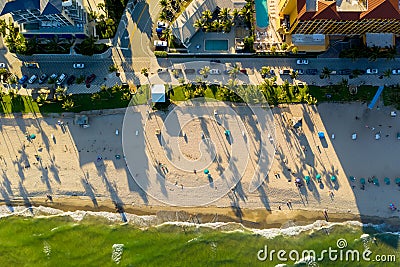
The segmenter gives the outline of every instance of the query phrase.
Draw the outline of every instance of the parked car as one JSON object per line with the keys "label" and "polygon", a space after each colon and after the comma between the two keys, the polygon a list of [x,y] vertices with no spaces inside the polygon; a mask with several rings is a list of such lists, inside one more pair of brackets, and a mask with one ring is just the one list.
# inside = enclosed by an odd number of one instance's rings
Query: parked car
{"label": "parked car", "polygon": [[19,84],[23,84],[28,80],[28,76],[27,75],[23,75],[19,80],[18,82]]}
{"label": "parked car", "polygon": [[68,76],[69,75],[64,74],[63,72],[59,77],[56,83],[57,85],[61,85],[65,80]]}
{"label": "parked car", "polygon": [[318,74],[318,70],[316,69],[308,69],[304,72],[308,75],[317,75]]}
{"label": "parked car", "polygon": [[28,81],[29,84],[33,84],[37,79],[38,78],[37,75],[32,75]]}
{"label": "parked car", "polygon": [[86,79],[85,83],[88,85],[90,84],[95,80],[96,76],[95,74],[90,74],[92,75],[89,75]]}
{"label": "parked car", "polygon": [[154,46],[159,47],[167,47],[167,43],[166,41],[156,40],[154,42]]}
{"label": "parked car", "polygon": [[46,74],[42,74],[39,79],[39,84],[43,84],[46,80],[48,77]]}
{"label": "parked car", "polygon": [[221,71],[218,69],[210,69],[210,72],[208,72],[212,75],[216,75],[221,74]]}
{"label": "parked car", "polygon": [[38,68],[38,63],[34,62],[26,62],[24,63],[27,68]]}
{"label": "parked car", "polygon": [[292,70],[286,69],[282,69],[284,70],[280,70],[279,73],[279,74],[284,75],[290,75],[291,71]]}
{"label": "parked car", "polygon": [[195,69],[184,69],[185,74],[195,74],[196,73]]}
{"label": "parked car", "polygon": [[304,70],[302,69],[295,69],[294,72],[296,72],[300,75],[303,75],[304,74]]}
{"label": "parked car", "polygon": [[309,59],[297,59],[296,63],[299,65],[307,65],[309,63],[308,60]]}
{"label": "parked car", "polygon": [[78,69],[83,69],[85,67],[84,63],[75,63],[74,65],[73,63],[73,68]]}
{"label": "parked car", "polygon": [[366,73],[369,74],[378,74],[378,69],[374,69],[370,68],[366,70]]}
{"label": "parked car", "polygon": [[351,69],[342,69],[338,71],[337,70],[337,74],[342,75],[348,75],[352,74],[352,73]]}
{"label": "parked car", "polygon": [[400,74],[400,69],[393,69],[392,72],[393,75],[397,75]]}
{"label": "parked car", "polygon": [[6,64],[4,63],[0,63],[0,68],[6,68]]}
{"label": "parked car", "polygon": [[69,85],[73,84],[76,78],[74,75],[71,75],[67,80],[66,82],[68,86]]}
{"label": "parked car", "polygon": [[167,28],[168,26],[168,24],[166,22],[162,21],[158,21],[157,23],[157,27],[160,28]]}
{"label": "parked car", "polygon": [[53,82],[57,79],[58,75],[54,73],[49,77],[48,82]]}

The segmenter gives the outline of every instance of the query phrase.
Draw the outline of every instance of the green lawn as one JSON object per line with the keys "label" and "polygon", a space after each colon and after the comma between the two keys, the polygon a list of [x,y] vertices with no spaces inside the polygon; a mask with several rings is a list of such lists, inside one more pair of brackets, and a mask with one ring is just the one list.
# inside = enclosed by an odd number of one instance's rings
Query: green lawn
{"label": "green lawn", "polygon": [[[309,85],[309,93],[319,101],[317,102],[334,101],[370,101],[373,97],[377,90],[378,86],[363,85],[358,87],[357,94],[351,95],[348,89],[343,87],[339,85],[333,85],[322,87],[317,86]],[[332,97],[329,99],[325,96],[329,94]]]}

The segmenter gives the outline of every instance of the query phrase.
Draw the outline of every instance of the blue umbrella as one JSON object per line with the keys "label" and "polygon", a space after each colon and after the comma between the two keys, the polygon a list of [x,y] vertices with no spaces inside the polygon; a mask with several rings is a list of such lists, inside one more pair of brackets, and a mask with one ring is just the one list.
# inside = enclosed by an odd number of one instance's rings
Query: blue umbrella
{"label": "blue umbrella", "polygon": [[400,184],[400,178],[396,178],[395,181],[396,184]]}
{"label": "blue umbrella", "polygon": [[156,33],[161,34],[163,30],[163,28],[156,28]]}
{"label": "blue umbrella", "polygon": [[321,179],[321,175],[319,174],[317,174],[316,177],[317,180],[320,180]]}
{"label": "blue umbrella", "polygon": [[365,178],[360,178],[360,183],[363,185],[366,183]]}
{"label": "blue umbrella", "polygon": [[205,174],[209,174],[209,170],[207,169],[205,169],[204,172]]}
{"label": "blue umbrella", "polygon": [[318,132],[319,139],[320,138],[324,138],[324,133],[322,132]]}
{"label": "blue umbrella", "polygon": [[336,176],[331,176],[331,181],[333,181],[333,182],[337,180]]}
{"label": "blue umbrella", "polygon": [[305,178],[304,178],[307,183],[309,183],[310,179],[310,176],[305,176]]}
{"label": "blue umbrella", "polygon": [[390,183],[390,179],[387,177],[385,177],[384,180],[385,184],[389,185]]}
{"label": "blue umbrella", "polygon": [[378,178],[373,178],[373,181],[374,185],[379,185],[379,183]]}
{"label": "blue umbrella", "polygon": [[350,176],[349,178],[351,181],[355,181],[355,177],[354,176]]}

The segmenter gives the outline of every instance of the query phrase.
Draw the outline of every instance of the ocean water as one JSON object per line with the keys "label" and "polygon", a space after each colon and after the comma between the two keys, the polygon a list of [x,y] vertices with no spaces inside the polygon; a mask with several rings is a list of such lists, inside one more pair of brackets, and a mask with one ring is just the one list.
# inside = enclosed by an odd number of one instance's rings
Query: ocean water
{"label": "ocean water", "polygon": [[[390,232],[386,225],[364,225],[358,222],[328,223],[320,221],[304,226],[291,226],[284,229],[248,229],[237,223],[213,223],[198,225],[182,222],[169,222],[158,225],[156,216],[138,216],[127,214],[128,223],[122,224],[120,215],[106,212],[99,213],[82,211],[72,212],[64,212],[53,209],[40,207],[30,211],[23,208],[16,208],[13,214],[3,209],[0,215],[0,266],[400,266],[399,232]],[[382,260],[386,262],[377,262],[377,255]],[[315,256],[309,252],[315,250]],[[356,250],[360,258],[357,261]]]}

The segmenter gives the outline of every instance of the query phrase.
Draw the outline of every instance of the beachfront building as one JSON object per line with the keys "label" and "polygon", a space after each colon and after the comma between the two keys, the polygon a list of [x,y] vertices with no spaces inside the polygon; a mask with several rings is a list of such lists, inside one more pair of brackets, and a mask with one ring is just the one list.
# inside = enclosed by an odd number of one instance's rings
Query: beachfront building
{"label": "beachfront building", "polygon": [[60,35],[63,37],[74,36],[78,38],[83,38],[88,35],[87,22],[88,22],[87,13],[81,1],[82,0],[0,0],[0,15],[3,16],[11,15],[14,22],[18,27],[20,32],[26,37],[38,36],[41,37],[51,37],[55,35]]}
{"label": "beachfront building", "polygon": [[[375,33],[400,34],[400,9],[398,0],[339,0],[333,1],[311,0],[280,0],[278,6],[279,18],[277,21],[277,28],[279,33],[285,38],[289,40],[301,50],[308,51],[322,51],[327,48],[329,40],[329,36],[335,35],[352,36],[364,36],[369,33]],[[314,39],[321,40],[313,45],[310,41]],[[325,40],[321,41],[323,35]]]}

